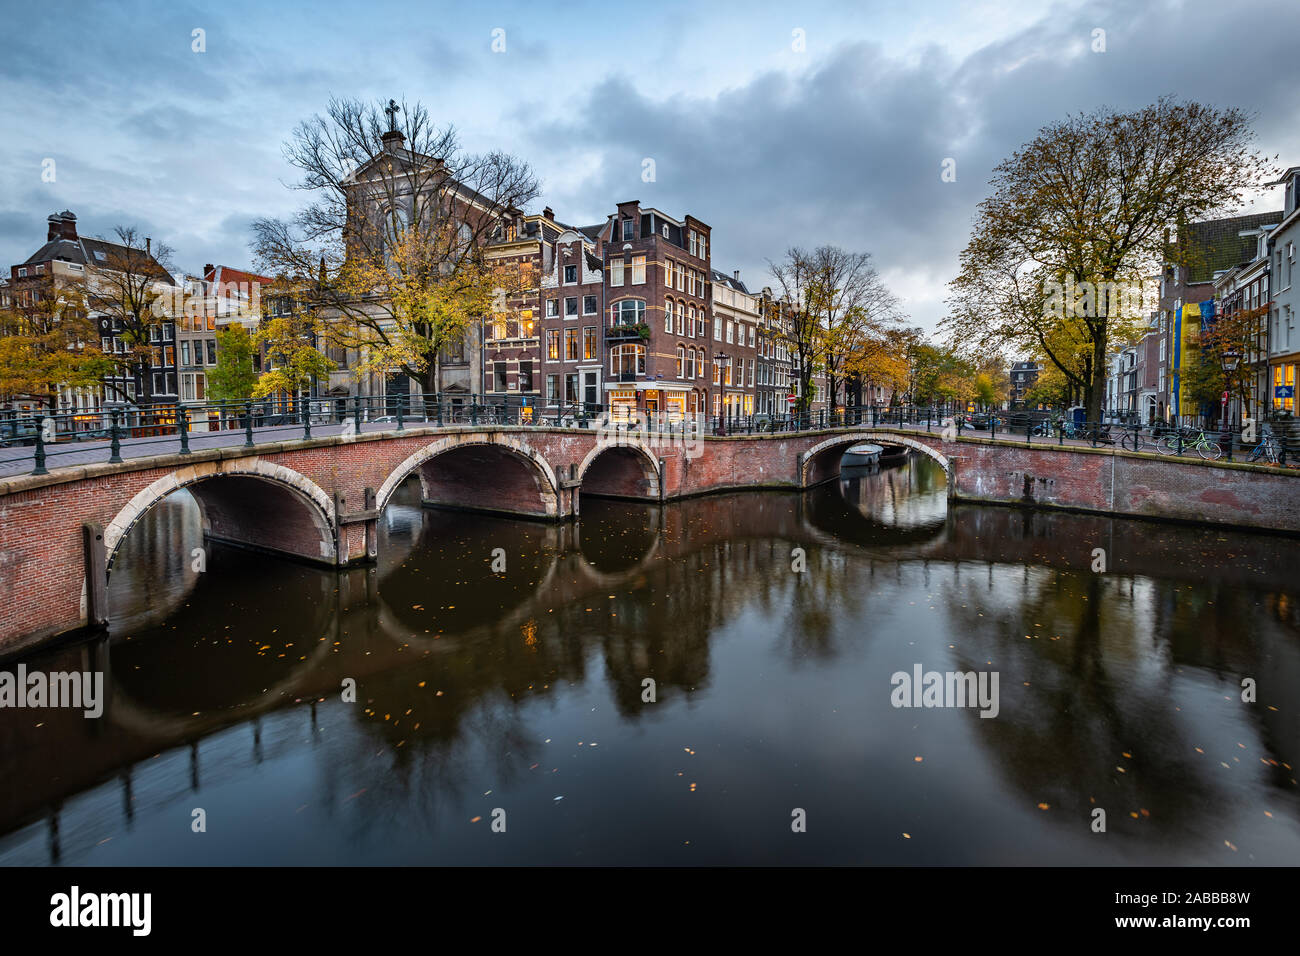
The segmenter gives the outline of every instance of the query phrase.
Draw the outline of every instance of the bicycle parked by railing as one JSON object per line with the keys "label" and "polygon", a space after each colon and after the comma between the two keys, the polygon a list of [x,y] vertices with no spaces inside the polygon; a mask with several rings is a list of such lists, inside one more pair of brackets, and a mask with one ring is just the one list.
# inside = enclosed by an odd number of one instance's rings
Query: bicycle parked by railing
{"label": "bicycle parked by railing", "polygon": [[1201,429],[1187,429],[1162,437],[1157,444],[1157,449],[1164,455],[1178,455],[1185,451],[1193,449],[1205,460],[1216,460],[1222,456],[1222,449],[1217,443],[1209,439]]}
{"label": "bicycle parked by railing", "polygon": [[1127,451],[1136,452],[1142,451],[1146,447],[1149,442],[1142,434],[1140,426],[1133,425],[1124,427],[1124,433],[1120,439],[1119,444],[1122,449]]}
{"label": "bicycle parked by railing", "polygon": [[1248,455],[1246,459],[1247,462],[1256,462],[1263,458],[1268,464],[1278,464],[1280,460],[1280,445],[1275,435],[1266,429],[1261,440]]}

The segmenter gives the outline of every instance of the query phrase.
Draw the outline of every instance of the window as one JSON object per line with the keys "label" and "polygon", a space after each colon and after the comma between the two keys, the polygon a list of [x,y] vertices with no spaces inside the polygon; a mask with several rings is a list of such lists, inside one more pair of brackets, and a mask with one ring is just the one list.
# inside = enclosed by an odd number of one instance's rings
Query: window
{"label": "window", "polygon": [[701,308],[698,313],[696,335],[700,338],[706,338],[706,323],[704,310]]}
{"label": "window", "polygon": [[17,277],[22,278],[27,277],[29,271],[25,268],[19,268],[17,272]]}
{"label": "window", "polygon": [[687,270],[679,266],[675,268],[676,282],[676,289],[679,291],[685,291],[685,274]]}
{"label": "window", "polygon": [[665,302],[664,313],[665,318],[664,327],[664,331],[670,334],[673,330],[673,304],[671,300]]}
{"label": "window", "polygon": [[578,297],[565,297],[565,319],[576,318],[578,315]]}
{"label": "window", "polygon": [[558,361],[559,357],[559,330],[547,330],[547,359]]}
{"label": "window", "polygon": [[207,349],[208,365],[217,365],[216,350],[216,339],[207,339]]}
{"label": "window", "polygon": [[546,376],[546,401],[550,404],[557,404],[559,401],[559,385],[558,387],[559,376],[554,374],[550,374]]}
{"label": "window", "polygon": [[646,255],[632,256],[632,273],[631,284],[636,285],[645,284],[646,280]]}
{"label": "window", "polygon": [[708,255],[707,250],[707,239],[702,233],[699,238],[699,258],[706,259]]}
{"label": "window", "polygon": [[610,262],[610,286],[620,287],[624,285],[624,275],[625,265],[624,261],[621,257],[615,259]]}
{"label": "window", "polygon": [[533,387],[532,364],[531,360],[524,360],[519,363],[519,380],[518,387],[520,391],[531,391]]}
{"label": "window", "polygon": [[697,255],[697,233],[693,230],[689,230],[689,250],[692,256]]}
{"label": "window", "polygon": [[678,379],[685,377],[686,363],[685,354],[685,347],[679,344],[676,349],[676,376]]}
{"label": "window", "polygon": [[577,403],[579,394],[578,387],[578,373],[570,373],[565,375],[565,401],[569,403]]}
{"label": "window", "polygon": [[687,281],[687,292],[692,295],[696,295],[696,274],[694,270],[688,270]]}
{"label": "window", "polygon": [[665,261],[664,273],[665,277],[665,287],[671,289],[673,285],[674,262],[669,259]]}
{"label": "window", "polygon": [[548,299],[546,302],[546,317],[558,317],[558,301],[553,299]]}
{"label": "window", "polygon": [[612,325],[636,325],[645,322],[645,300],[627,299],[614,304],[611,308]]}
{"label": "window", "polygon": [[610,372],[614,375],[622,375],[645,374],[645,346],[637,344],[619,344],[610,349]]}
{"label": "window", "polygon": [[507,323],[504,315],[499,315],[495,317],[491,326],[491,338],[495,340],[501,340],[507,338]]}
{"label": "window", "polygon": [[721,318],[715,315],[713,323],[713,339],[718,342],[721,338]]}
{"label": "window", "polygon": [[726,324],[726,342],[729,344],[733,343],[734,329],[734,323],[729,319]]}
{"label": "window", "polygon": [[595,315],[597,312],[597,297],[594,295],[587,295],[583,297],[583,315]]}
{"label": "window", "polygon": [[578,330],[574,328],[565,329],[565,361],[577,361],[579,356],[578,349]]}
{"label": "window", "polygon": [[622,222],[622,237],[625,242],[635,238],[634,229],[634,221],[631,219],[624,219]]}
{"label": "window", "polygon": [[588,327],[583,329],[583,357],[584,361],[591,361],[597,358],[596,352],[597,348],[596,328],[592,327]]}
{"label": "window", "polygon": [[686,334],[690,337],[694,337],[697,321],[696,309],[693,305],[689,307],[686,328]]}
{"label": "window", "polygon": [[503,392],[507,390],[507,367],[505,362],[497,362],[495,363],[490,363],[493,376],[494,386],[494,391],[499,392]]}
{"label": "window", "polygon": [[752,325],[749,328],[749,347],[756,347],[756,326]]}
{"label": "window", "polygon": [[721,385],[721,361],[715,357],[713,361],[713,385]]}
{"label": "window", "polygon": [[687,377],[693,379],[697,377],[697,349],[691,349],[688,354]]}
{"label": "window", "polygon": [[665,223],[662,227],[662,235],[665,239],[669,238],[669,226]]}
{"label": "window", "polygon": [[190,365],[190,344],[187,340],[180,343],[182,365],[186,366]]}
{"label": "window", "polygon": [[565,284],[575,284],[577,281],[577,265],[566,265],[564,268],[564,280]]}

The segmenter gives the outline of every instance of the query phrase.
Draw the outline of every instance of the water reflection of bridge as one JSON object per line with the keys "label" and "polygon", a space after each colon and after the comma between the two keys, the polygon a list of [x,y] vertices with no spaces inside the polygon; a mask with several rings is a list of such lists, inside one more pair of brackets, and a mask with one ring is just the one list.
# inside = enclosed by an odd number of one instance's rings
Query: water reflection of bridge
{"label": "water reflection of bridge", "polygon": [[[1178,583],[1206,581],[1207,567],[1187,560],[1189,555],[1218,554],[1213,614],[1248,617],[1263,570],[1286,568],[1283,539],[1234,536],[1226,552],[1217,531],[1175,527],[1148,534],[1150,526],[1080,515],[952,505],[942,517],[901,528],[882,524],[874,495],[896,493],[870,482],[848,500],[831,485],[816,491],[692,499],[665,507],[627,503],[590,506],[577,525],[545,525],[421,510],[397,500],[392,507],[385,556],[374,574],[363,568],[334,573],[216,550],[206,575],[161,612],[166,624],[124,640],[67,648],[46,659],[45,670],[106,668],[111,696],[102,722],[51,711],[43,732],[63,743],[56,750],[34,744],[30,729],[4,718],[0,768],[10,780],[43,781],[0,796],[0,831],[43,815],[57,840],[58,807],[69,798],[109,779],[120,782],[123,812],[130,815],[136,766],[165,750],[188,747],[192,790],[203,785],[201,744],[225,728],[247,723],[256,760],[265,715],[302,702],[304,726],[314,728],[318,699],[336,700],[343,677],[357,679],[364,703],[350,715],[402,762],[450,753],[467,730],[466,717],[483,699],[516,699],[562,682],[586,680],[592,651],[599,653],[623,715],[639,719],[641,679],[655,677],[662,700],[691,695],[710,686],[710,636],[748,608],[785,624],[780,630],[804,652],[831,659],[839,652],[821,610],[832,605],[869,615],[875,574],[953,565],[956,577],[987,574],[990,606],[1019,565],[1024,585],[971,634],[955,663],[972,668],[992,659],[1044,691],[1009,700],[1032,720],[1007,721],[988,738],[1006,775],[1027,794],[1048,788],[1045,747],[1065,735],[1081,753],[1078,777],[1059,786],[1084,790],[1109,768],[1115,745],[1139,735],[1133,709],[1115,698],[1114,664],[1137,652],[1108,642],[1115,613],[1146,615],[1150,639],[1168,645],[1172,660],[1202,659],[1178,614]],[[1278,609],[1274,634],[1247,634],[1227,626],[1218,653],[1223,673],[1299,678],[1294,619]],[[1260,708],[1251,715],[1279,758],[1294,761],[1293,743],[1300,734],[1294,715]],[[1049,656],[1022,640],[1023,617],[1057,620],[1062,637]],[[1220,786],[1180,759],[1157,764],[1164,775],[1186,774],[1188,787],[1210,800]],[[241,590],[258,610],[255,632],[234,641],[222,623],[238,616]],[[285,600],[267,605],[262,577],[270,566]],[[485,543],[507,550],[507,572],[495,575]],[[791,574],[790,552],[805,548],[811,574]],[[1158,702],[1140,718],[1173,734]],[[1107,551],[1108,575],[1090,574],[1096,547]],[[1072,724],[1035,734],[1033,721],[1050,724],[1064,712]],[[398,725],[383,716],[410,710],[420,719]],[[295,635],[288,648],[268,639],[277,632]],[[1127,800],[1157,802],[1137,789]],[[163,533],[167,550],[185,540]],[[446,591],[431,593],[430,582],[448,582]],[[448,692],[433,704],[434,687]]]}

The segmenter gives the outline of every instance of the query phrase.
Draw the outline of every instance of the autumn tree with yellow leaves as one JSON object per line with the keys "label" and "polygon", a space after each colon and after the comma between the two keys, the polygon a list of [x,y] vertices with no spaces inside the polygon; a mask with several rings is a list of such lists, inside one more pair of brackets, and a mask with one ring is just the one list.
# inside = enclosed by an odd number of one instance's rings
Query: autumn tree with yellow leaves
{"label": "autumn tree with yellow leaves", "polygon": [[[1116,344],[1127,339],[1149,308],[1135,292],[1173,256],[1165,240],[1166,228],[1231,212],[1246,200],[1252,190],[1277,177],[1275,169],[1251,147],[1253,134],[1247,113],[1164,97],[1153,104],[1130,112],[1099,110],[1050,124],[995,169],[991,195],[980,204],[970,240],[962,254],[960,273],[952,283],[951,314],[944,324],[952,339],[978,348],[1042,354],[1069,379],[1081,377],[1090,420],[1099,420],[1105,393],[1106,357]],[[1053,342],[1060,332],[1072,350],[1062,354]],[[1082,364],[1075,343],[1090,356]]]}
{"label": "autumn tree with yellow leaves", "polygon": [[348,350],[353,376],[405,374],[427,394],[439,390],[442,353],[478,335],[482,322],[507,309],[506,302],[519,291],[536,287],[537,279],[523,270],[497,265],[486,252],[491,244],[512,239],[524,206],[539,195],[539,184],[529,165],[505,153],[470,154],[460,147],[454,127],[437,128],[421,104],[366,104],[356,100],[333,99],[325,112],[300,124],[285,147],[287,160],[303,174],[298,187],[312,193],[312,201],[291,221],[264,219],[254,223],[256,257],[261,269],[291,289],[311,321],[319,345]]}

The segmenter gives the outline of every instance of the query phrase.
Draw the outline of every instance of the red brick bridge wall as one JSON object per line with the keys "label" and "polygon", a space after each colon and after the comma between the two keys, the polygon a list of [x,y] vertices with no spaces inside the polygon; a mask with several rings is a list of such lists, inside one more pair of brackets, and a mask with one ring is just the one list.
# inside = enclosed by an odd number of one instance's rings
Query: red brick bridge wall
{"label": "red brick bridge wall", "polygon": [[105,621],[105,586],[119,542],[149,508],[181,487],[194,493],[208,536],[331,566],[367,560],[375,555],[377,517],[400,482],[418,474],[425,502],[561,521],[579,515],[581,493],[656,500],[734,489],[808,487],[835,476],[842,451],[859,441],[904,444],[934,458],[946,469],[953,498],[1190,520],[1300,532],[1300,479],[1253,466],[1213,467],[1201,462],[1122,456],[1098,450],[966,438],[945,442],[939,435],[883,429],[683,440],[681,436],[641,439],[570,428],[419,428],[390,432],[262,444],[59,469],[49,475],[0,478],[0,583],[8,597],[0,606],[0,654],[59,633]]}

